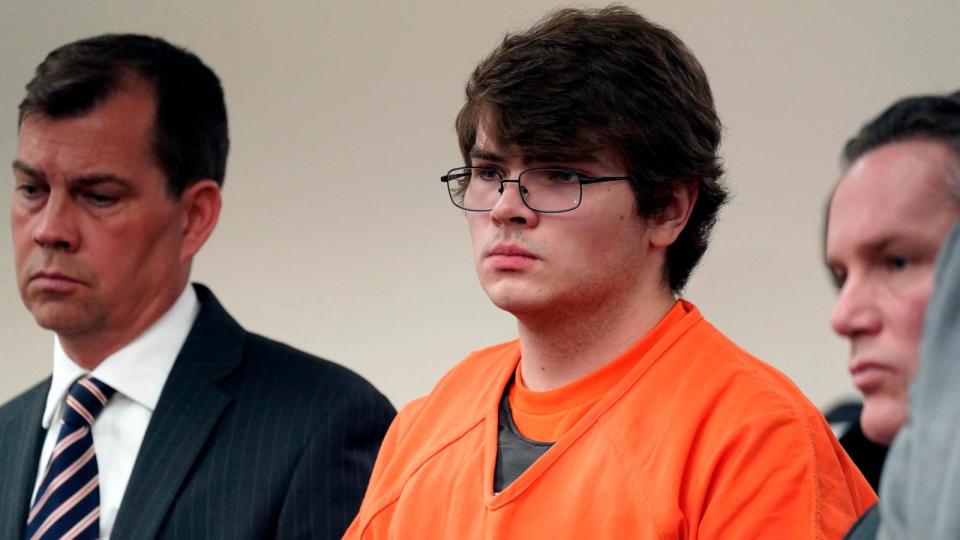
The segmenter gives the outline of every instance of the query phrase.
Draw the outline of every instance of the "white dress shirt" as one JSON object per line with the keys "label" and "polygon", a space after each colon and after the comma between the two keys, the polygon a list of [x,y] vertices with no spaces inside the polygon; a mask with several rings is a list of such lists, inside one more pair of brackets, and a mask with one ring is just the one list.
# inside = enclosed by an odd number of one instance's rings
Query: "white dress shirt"
{"label": "white dress shirt", "polygon": [[32,499],[36,499],[36,492],[57,439],[67,393],[76,379],[88,373],[114,388],[116,392],[92,425],[92,431],[99,472],[100,514],[100,537],[105,540],[109,537],[147,427],[176,358],[186,339],[200,308],[194,288],[188,284],[172,307],[141,335],[107,358],[91,372],[80,367],[67,356],[57,337],[54,342],[53,375],[42,423],[47,432],[38,464],[38,471]]}

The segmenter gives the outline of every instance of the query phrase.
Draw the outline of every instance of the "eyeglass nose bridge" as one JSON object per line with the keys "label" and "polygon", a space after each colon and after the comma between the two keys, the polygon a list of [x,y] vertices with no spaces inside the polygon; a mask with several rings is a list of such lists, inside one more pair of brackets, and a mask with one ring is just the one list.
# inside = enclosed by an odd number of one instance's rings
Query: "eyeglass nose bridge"
{"label": "eyeglass nose bridge", "polygon": [[526,187],[522,185],[519,177],[516,179],[506,179],[501,177],[499,182],[500,186],[497,191],[500,196],[502,196],[505,190],[505,183],[517,183],[521,198],[526,205],[526,196],[528,192]]}
{"label": "eyeglass nose bridge", "polygon": [[523,206],[531,210],[536,211],[530,205],[527,199],[529,192],[527,188],[522,184],[519,176],[515,179],[506,179],[501,176],[500,182],[500,186],[497,191],[498,195],[497,202],[501,199],[505,190],[505,184],[510,183],[515,183],[517,184],[520,197]]}

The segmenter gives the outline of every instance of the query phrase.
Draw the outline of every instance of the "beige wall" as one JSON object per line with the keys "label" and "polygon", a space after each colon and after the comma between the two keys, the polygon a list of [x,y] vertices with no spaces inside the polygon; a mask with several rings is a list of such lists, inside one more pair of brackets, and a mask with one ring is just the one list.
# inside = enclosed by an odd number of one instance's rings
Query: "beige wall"
{"label": "beige wall", "polygon": [[[342,363],[364,374],[398,406],[425,392],[448,367],[472,349],[513,336],[513,319],[490,305],[475,282],[464,219],[449,203],[438,176],[459,162],[452,125],[467,74],[507,30],[521,28],[557,4],[546,0],[293,2],[99,2],[6,0],[0,18],[0,156],[11,160],[16,142],[15,109],[34,67],[50,49],[69,40],[112,30],[157,34],[195,51],[219,73],[226,88],[233,144],[221,223],[195,264],[194,278],[211,285],[225,304],[246,327]],[[736,197],[722,215],[711,250],[686,291],[710,319],[748,350],[788,373],[818,405],[852,392],[845,369],[846,346],[830,334],[826,321],[834,296],[820,262],[821,206],[836,176],[839,146],[864,120],[900,94],[959,88],[960,6],[956,0],[906,1],[700,2],[653,0],[629,4],[679,33],[703,63],[711,79],[726,128],[723,151]],[[45,376],[50,370],[52,336],[36,327],[16,295],[9,230],[0,235],[0,402]],[[6,219],[13,176],[7,172],[7,188],[0,190],[0,206]]]}

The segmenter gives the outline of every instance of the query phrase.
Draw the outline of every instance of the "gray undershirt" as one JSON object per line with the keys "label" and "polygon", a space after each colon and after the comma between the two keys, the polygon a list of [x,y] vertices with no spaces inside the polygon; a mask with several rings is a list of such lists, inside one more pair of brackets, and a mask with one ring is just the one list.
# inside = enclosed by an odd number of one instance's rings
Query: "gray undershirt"
{"label": "gray undershirt", "polygon": [[494,477],[494,492],[498,493],[507,487],[551,447],[555,443],[535,441],[524,437],[517,428],[513,420],[508,398],[510,386],[509,384],[504,392],[500,402],[498,425],[498,449]]}

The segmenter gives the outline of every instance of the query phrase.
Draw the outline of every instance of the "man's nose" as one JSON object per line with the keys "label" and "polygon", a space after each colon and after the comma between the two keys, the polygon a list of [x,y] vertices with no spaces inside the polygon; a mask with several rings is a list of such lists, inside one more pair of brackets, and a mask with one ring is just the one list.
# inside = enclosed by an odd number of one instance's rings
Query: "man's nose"
{"label": "man's nose", "polygon": [[33,237],[36,244],[46,249],[54,249],[68,251],[75,251],[79,246],[79,235],[75,220],[75,211],[67,196],[51,193],[38,215],[33,233]]}
{"label": "man's nose", "polygon": [[866,278],[852,277],[847,279],[841,288],[835,305],[830,317],[830,324],[834,331],[839,335],[850,338],[863,334],[869,334],[877,332],[880,328],[882,321],[875,302],[876,298],[875,292]]}

